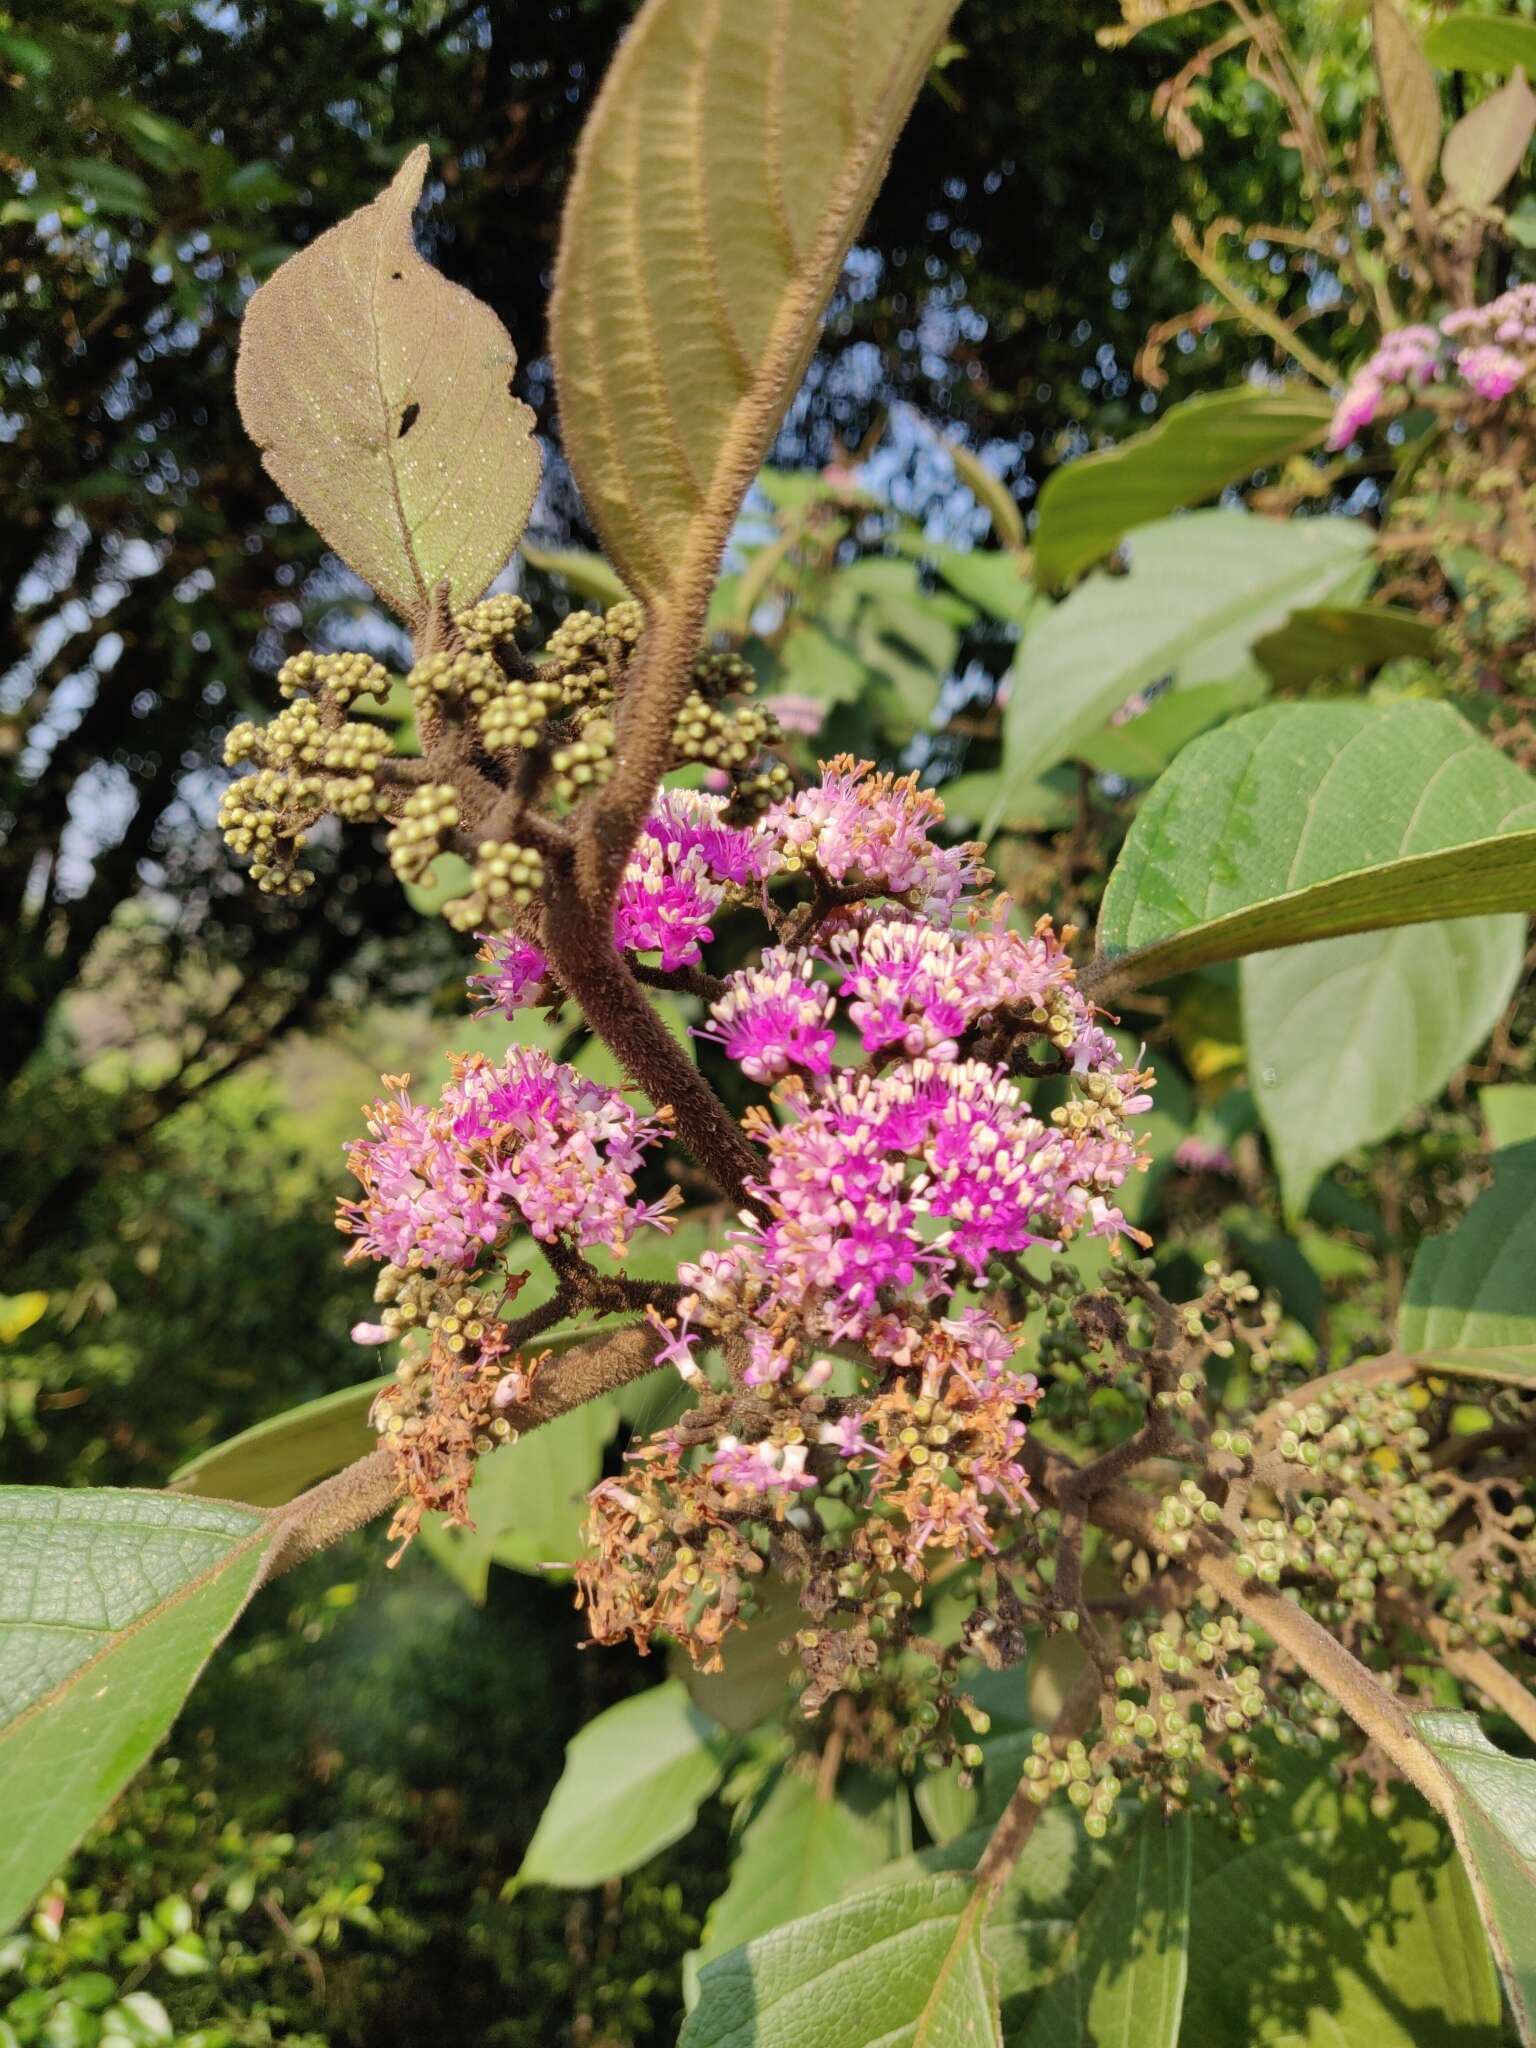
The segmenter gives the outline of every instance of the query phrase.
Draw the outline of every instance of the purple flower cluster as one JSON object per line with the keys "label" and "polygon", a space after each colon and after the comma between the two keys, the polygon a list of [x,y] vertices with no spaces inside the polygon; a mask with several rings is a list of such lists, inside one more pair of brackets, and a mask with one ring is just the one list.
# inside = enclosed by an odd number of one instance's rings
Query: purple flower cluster
{"label": "purple flower cluster", "polygon": [[402,1268],[471,1272],[490,1249],[525,1230],[544,1243],[566,1235],[583,1248],[602,1244],[621,1257],[637,1228],[663,1226],[676,1197],[649,1206],[636,1198],[634,1177],[645,1152],[664,1136],[664,1120],[640,1115],[616,1091],[596,1084],[537,1049],[514,1047],[499,1064],[475,1054],[454,1060],[452,1078],[434,1107],[412,1102],[406,1077],[384,1077],[392,1093],[374,1104],[367,1118],[371,1136],[348,1147],[348,1165],[363,1187],[362,1199],[342,1204],[341,1225],[358,1239],[357,1252]]}
{"label": "purple flower cluster", "polygon": [[1341,449],[1388,407],[1435,383],[1459,384],[1485,403],[1499,403],[1523,382],[1536,359],[1536,286],[1520,285],[1479,307],[1458,309],[1444,316],[1436,326],[1420,324],[1390,331],[1349,383],[1335,411],[1327,442],[1330,449]]}

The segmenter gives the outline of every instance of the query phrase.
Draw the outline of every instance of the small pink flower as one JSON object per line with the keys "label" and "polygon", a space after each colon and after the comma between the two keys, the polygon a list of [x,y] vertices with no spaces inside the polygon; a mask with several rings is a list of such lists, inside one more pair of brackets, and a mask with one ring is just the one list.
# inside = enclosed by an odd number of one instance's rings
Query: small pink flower
{"label": "small pink flower", "polygon": [[1457,370],[1479,397],[1489,402],[1499,402],[1518,386],[1526,374],[1527,364],[1520,358],[1490,343],[1462,350],[1457,357]]}
{"label": "small pink flower", "polygon": [[362,1346],[378,1346],[392,1341],[393,1333],[383,1324],[360,1321],[352,1326],[350,1333],[352,1342]]}

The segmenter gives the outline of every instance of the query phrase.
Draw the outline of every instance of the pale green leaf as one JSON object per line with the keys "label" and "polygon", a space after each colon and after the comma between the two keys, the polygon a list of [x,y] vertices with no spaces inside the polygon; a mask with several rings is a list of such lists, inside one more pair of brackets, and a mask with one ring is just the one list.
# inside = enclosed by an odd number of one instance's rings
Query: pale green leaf
{"label": "pale green leaf", "polygon": [[1413,31],[1392,0],[1376,0],[1372,11],[1373,51],[1398,162],[1409,184],[1423,193],[1437,163],[1441,145],[1442,119],[1439,90],[1433,71]]}
{"label": "pale green leaf", "polygon": [[1133,537],[1128,575],[1093,575],[1063,602],[1033,621],[1014,657],[1005,725],[1004,766],[1008,783],[1036,780],[1052,765],[1072,755],[1132,696],[1169,677],[1179,687],[1230,681],[1244,670],[1252,643],[1297,609],[1339,596],[1360,577],[1371,536],[1361,522],[1333,518],[1279,523],[1236,511],[1210,510],[1140,528]]}
{"label": "pale green leaf", "polygon": [[628,598],[630,594],[619,577],[600,556],[588,550],[543,548],[523,540],[520,551],[523,559],[538,572],[560,579],[574,592],[604,608]]}
{"label": "pale green leaf", "polygon": [[1101,955],[1117,961],[1116,977],[1140,981],[1311,939],[1536,905],[1536,784],[1446,705],[1415,701],[1388,707],[1343,703],[1266,705],[1186,747],[1142,804],[1105,892],[1098,935]]}
{"label": "pale green leaf", "polygon": [[161,1740],[209,1655],[246,1604],[273,1533],[268,1516],[252,1508],[148,1492],[11,1487],[0,1489],[0,1779],[5,1826],[0,1848],[0,1930],[9,1927]]}
{"label": "pale green leaf", "polygon": [[1500,2003],[1497,1979],[1479,1927],[1475,1902],[1446,1833],[1405,1790],[1397,1793],[1399,1812],[1387,1822],[1373,1817],[1361,1789],[1341,1789],[1326,1763],[1281,1765],[1279,1795],[1255,1803],[1252,1838],[1243,1841],[1213,1818],[1196,1818],[1183,2042],[1261,2048],[1496,2048]]}
{"label": "pale green leaf", "polygon": [[1478,1092],[1478,1106],[1488,1133],[1491,1146],[1496,1150],[1536,1140],[1536,1083],[1487,1085]]}
{"label": "pale green leaf", "polygon": [[1399,1348],[1440,1360],[1477,1376],[1536,1383],[1536,1142],[1524,1142],[1501,1151],[1495,1156],[1493,1185],[1479,1196],[1458,1226],[1421,1243],[1410,1271],[1398,1320]]}
{"label": "pale green leaf", "polygon": [[692,1830],[700,1805],[719,1785],[728,1747],[720,1729],[694,1706],[681,1682],[674,1678],[619,1703],[583,1727],[567,1748],[563,1772],[545,1808],[516,1881],[574,1888],[593,1886],[635,1869]]}
{"label": "pale green leaf", "polygon": [[856,1774],[845,1773],[834,1796],[822,1797],[812,1777],[785,1772],[747,1826],[732,1863],[729,1885],[710,1908],[694,1963],[701,1968],[747,1942],[790,1921],[802,1919],[837,1901],[852,1884],[888,1864],[897,1848],[893,1802],[906,1794],[882,1789]]}
{"label": "pale green leaf", "polygon": [[1451,1822],[1526,2048],[1536,2041],[1536,1763],[1513,1758],[1490,1744],[1473,1715],[1462,1713],[1421,1713],[1411,1718],[1454,1786],[1457,1796]]}
{"label": "pale green leaf", "polygon": [[1487,1038],[1518,982],[1524,948],[1524,921],[1517,917],[1470,917],[1447,922],[1349,936],[1264,954],[1242,961],[1241,984],[1249,1082],[1276,1157],[1287,1207],[1299,1214],[1326,1168],[1348,1152],[1389,1135],[1417,1105],[1434,1098]]}
{"label": "pale green leaf", "polygon": [[1016,501],[1004,482],[994,474],[972,450],[957,442],[946,443],[958,477],[989,516],[996,539],[1004,549],[1022,548],[1025,537],[1023,515]]}
{"label": "pale green leaf", "polygon": [[1170,513],[1205,502],[1224,488],[1323,440],[1333,412],[1330,397],[1316,387],[1296,383],[1274,391],[1251,385],[1196,396],[1174,405],[1155,425],[1115,446],[1079,457],[1052,472],[1040,493],[1033,551],[1036,572],[1047,587],[1057,585],[1107,556],[1126,533]]}
{"label": "pale green leaf", "polygon": [[1099,2048],[1104,2042],[1135,2042],[1137,2048],[1178,2048],[1189,1956],[1192,1825],[1186,1814],[1165,1822],[1149,1816],[1129,1832],[1116,1866],[1064,1942],[1049,1981],[1031,2005],[1024,2025],[1008,2031],[1008,2048]]}
{"label": "pale green leaf", "polygon": [[999,2039],[986,1962],[970,1907],[971,1887],[962,1877],[945,1875],[865,1890],[807,1919],[785,1925],[714,1962],[701,1973],[699,2002],[685,2024],[677,2048],[988,2048]]}
{"label": "pale green leaf", "polygon": [[1491,206],[1520,167],[1536,126],[1536,97],[1530,90],[1523,70],[1517,67],[1507,81],[1454,124],[1446,138],[1441,155],[1441,172],[1452,194],[1465,206],[1475,210]]}
{"label": "pale green leaf", "polygon": [[1254,643],[1253,656],[1278,687],[1298,691],[1319,679],[1360,667],[1375,666],[1400,657],[1433,658],[1437,634],[1433,622],[1414,612],[1370,604],[1353,606],[1319,606],[1296,611],[1280,626]]}
{"label": "pale green leaf", "polygon": [[1445,68],[1507,75],[1517,69],[1536,75],[1536,22],[1508,14],[1478,13],[1462,8],[1430,27],[1424,39],[1425,54],[1436,64]]}
{"label": "pale green leaf", "polygon": [[46,1291],[30,1290],[14,1296],[0,1295],[0,1344],[10,1345],[16,1343],[22,1335],[39,1321],[47,1309],[50,1297]]}
{"label": "pale green leaf", "polygon": [[329,1393],[256,1424],[244,1432],[199,1454],[173,1476],[172,1487],[185,1494],[243,1501],[259,1506],[281,1506],[315,1483],[377,1447],[377,1439],[368,1424],[368,1413],[379,1391],[393,1380],[387,1375]]}
{"label": "pale green leaf", "polygon": [[550,317],[565,449],[606,552],[627,585],[650,604],[672,593],[699,614],[735,512],[760,465],[814,345],[820,316],[953,7],[953,0],[791,0],[775,6],[699,6],[695,0],[645,0],[611,68],[585,127],[565,209]]}
{"label": "pale green leaf", "polygon": [[503,325],[485,304],[429,267],[415,250],[410,223],[429,163],[424,145],[411,153],[386,191],[283,263],[250,302],[243,321],[235,387],[242,418],[275,482],[329,544],[399,615],[414,625],[425,620],[441,581],[461,607],[476,599],[506,563],[522,531],[537,489],[540,467],[531,411],[511,394],[516,357]]}
{"label": "pale green leaf", "polygon": [[752,1584],[753,1611],[743,1627],[732,1629],[720,1646],[720,1668],[703,1672],[679,1653],[679,1673],[696,1705],[707,1715],[734,1733],[748,1733],[783,1705],[790,1669],[779,1645],[805,1622],[797,1587],[771,1569]]}
{"label": "pale green leaf", "polygon": [[1096,771],[1135,780],[1152,780],[1198,735],[1238,710],[1251,708],[1264,693],[1261,680],[1252,676],[1237,680],[1166,691],[1142,711],[1120,723],[1110,723],[1079,747],[1081,758]]}

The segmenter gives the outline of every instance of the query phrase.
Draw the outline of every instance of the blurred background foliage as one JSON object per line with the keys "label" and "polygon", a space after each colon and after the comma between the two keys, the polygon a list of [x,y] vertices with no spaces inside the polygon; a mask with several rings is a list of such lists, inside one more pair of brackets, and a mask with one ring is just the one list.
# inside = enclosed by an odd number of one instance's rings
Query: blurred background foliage
{"label": "blurred background foliage", "polygon": [[[559,207],[577,130],[630,6],[624,1],[283,0],[195,6],[159,0],[33,0],[0,13],[0,464],[7,483],[0,578],[0,1480],[157,1484],[206,1445],[360,1375],[347,1332],[366,1300],[330,1226],[344,1143],[380,1070],[433,1073],[465,1036],[459,947],[402,898],[369,834],[326,847],[326,883],[296,910],[247,889],[212,832],[223,731],[270,708],[275,668],[300,643],[404,652],[358,586],[274,497],[232,404],[235,334],[248,292],[291,250],[372,196],[414,141],[432,143],[426,252],[495,307],[516,341],[547,457],[523,585],[545,627],[589,593],[588,536],[559,454],[543,324]],[[1292,223],[1303,203],[1281,112],[1233,55],[1193,80],[1204,145],[1168,146],[1153,97],[1202,40],[1177,18],[1112,51],[1094,39],[1119,13],[1099,0],[968,0],[850,264],[819,352],[729,557],[713,623],[747,645],[800,763],[845,746],[943,781],[959,824],[999,819],[1001,879],[1022,899],[1088,924],[1147,762],[1106,729],[1097,757],[1003,776],[1000,684],[1034,603],[1017,521],[1055,465],[1271,358],[1262,335],[1218,320],[1170,237],[1171,220]],[[393,1576],[365,1538],[269,1593],[197,1696],[176,1737],[0,1956],[0,2043],[389,2044],[434,2039],[445,2009],[466,2042],[641,2048],[674,2038],[681,1969],[725,1871],[725,1818],[715,1802],[686,1846],[594,1894],[531,1890],[502,1902],[575,1729],[655,1674],[621,1653],[586,1656],[563,1588],[494,1571],[478,1608],[419,1551]],[[1156,1212],[1171,1287],[1213,1255],[1240,1258],[1280,1299],[1297,1345],[1375,1340],[1388,1325],[1412,1242],[1454,1210],[1478,1172],[1484,1141],[1471,1074],[1388,1144],[1333,1171],[1301,1220],[1282,1214],[1247,1088],[1235,974],[1190,976],[1147,1018],[1162,1079],[1142,1220]],[[1362,347],[1345,295],[1255,231],[1228,249],[1232,277],[1343,370]],[[1337,0],[1279,9],[1320,46],[1319,112],[1348,140],[1368,95],[1362,8]],[[1515,1020],[1480,1078],[1507,1081],[1524,1033]],[[1132,372],[1149,331],[1167,343]]]}

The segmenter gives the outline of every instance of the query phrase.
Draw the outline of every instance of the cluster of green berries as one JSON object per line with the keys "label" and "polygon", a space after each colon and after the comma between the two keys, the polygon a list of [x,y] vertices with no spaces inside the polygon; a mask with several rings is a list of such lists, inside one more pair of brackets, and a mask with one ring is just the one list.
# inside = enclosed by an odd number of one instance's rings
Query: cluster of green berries
{"label": "cluster of green berries", "polygon": [[456,931],[509,930],[515,922],[517,911],[533,903],[541,892],[544,876],[543,859],[537,850],[509,841],[486,840],[479,843],[468,892],[443,904],[443,916]]}
{"label": "cluster of green berries", "polygon": [[1095,1763],[1083,1741],[1073,1739],[1058,1755],[1048,1735],[1038,1734],[1033,1738],[1033,1751],[1023,1764],[1023,1780],[1029,1799],[1042,1806],[1058,1791],[1064,1791],[1070,1802],[1081,1811],[1085,1833],[1094,1839],[1102,1839],[1107,1833],[1116,1806],[1126,1788],[1112,1762],[1103,1757]]}
{"label": "cluster of green berries", "polygon": [[433,863],[461,821],[457,792],[451,784],[426,783],[416,786],[406,798],[399,818],[388,835],[387,848],[392,869],[403,885],[419,884],[427,878]]}
{"label": "cluster of green berries", "polygon": [[472,653],[493,655],[503,648],[515,646],[519,635],[532,623],[532,609],[522,597],[508,593],[489,597],[454,614],[454,624],[465,647]]}
{"label": "cluster of green berries", "polygon": [[[496,1288],[475,1288],[461,1277],[451,1286],[422,1268],[389,1263],[382,1268],[375,1282],[374,1300],[381,1305],[380,1321],[395,1340],[419,1329],[435,1334],[446,1349],[458,1355],[477,1346],[488,1330],[497,1327],[502,1296]],[[422,1368],[419,1359],[402,1361],[396,1375],[407,1382]]]}
{"label": "cluster of green berries", "polygon": [[725,815],[727,822],[738,825],[748,824],[774,806],[787,800],[794,792],[794,779],[785,763],[769,758],[748,774],[735,776]]}
{"label": "cluster of green berries", "polygon": [[322,806],[324,784],[320,777],[299,777],[273,769],[264,768],[231,784],[222,795],[217,817],[218,827],[231,852],[250,863],[250,874],[263,894],[299,896],[314,880],[313,872],[298,865],[298,856],[306,843],[301,821],[313,820]]}
{"label": "cluster of green berries", "polygon": [[729,707],[711,701],[695,689],[689,693],[679,712],[673,731],[673,765],[696,763],[725,771],[733,777],[756,759],[763,749],[780,737],[777,721],[769,711],[753,705]]}
{"label": "cluster of green berries", "polygon": [[1172,1558],[1187,1555],[1191,1539],[1202,1525],[1212,1527],[1219,1525],[1222,1519],[1222,1508],[1208,1496],[1195,1480],[1186,1477],[1175,1493],[1170,1494],[1161,1501],[1154,1515],[1154,1526],[1159,1533],[1161,1551]]}
{"label": "cluster of green berries", "polygon": [[578,714],[575,722],[576,736],[550,754],[550,765],[555,792],[565,801],[574,802],[590,788],[602,786],[611,776],[615,728],[601,707],[593,707],[589,712]]}
{"label": "cluster of green berries", "polygon": [[304,693],[312,697],[326,696],[339,710],[346,711],[360,696],[368,695],[382,701],[390,694],[391,677],[379,662],[361,652],[321,653],[305,650],[285,660],[277,675],[277,688],[285,701]]}

